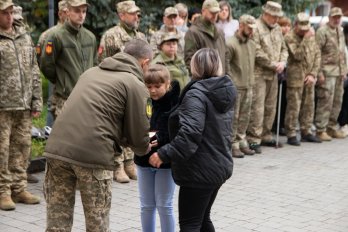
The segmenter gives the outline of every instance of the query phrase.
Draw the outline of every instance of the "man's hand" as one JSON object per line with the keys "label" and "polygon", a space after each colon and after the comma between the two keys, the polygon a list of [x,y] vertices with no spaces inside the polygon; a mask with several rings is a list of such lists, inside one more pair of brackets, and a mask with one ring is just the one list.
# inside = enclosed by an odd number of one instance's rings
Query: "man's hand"
{"label": "man's hand", "polygon": [[315,84],[316,81],[313,75],[309,74],[311,75],[307,75],[304,80],[305,85],[311,86],[311,85]]}
{"label": "man's hand", "polygon": [[33,111],[31,113],[32,117],[36,118],[40,117],[41,112]]}
{"label": "man's hand", "polygon": [[157,168],[159,168],[163,162],[159,157],[157,152],[153,153],[149,159],[149,163],[153,166]]}
{"label": "man's hand", "polygon": [[278,74],[282,73],[285,67],[285,63],[283,62],[278,62],[276,65],[276,71]]}
{"label": "man's hand", "polygon": [[317,83],[320,85],[324,84],[325,80],[324,74],[323,76],[322,74],[318,76],[318,80]]}

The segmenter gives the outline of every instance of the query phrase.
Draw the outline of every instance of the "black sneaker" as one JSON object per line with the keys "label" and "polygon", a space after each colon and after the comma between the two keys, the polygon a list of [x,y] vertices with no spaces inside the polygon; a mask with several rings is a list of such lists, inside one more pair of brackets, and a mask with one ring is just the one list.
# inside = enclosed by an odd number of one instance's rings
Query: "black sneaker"
{"label": "black sneaker", "polygon": [[276,141],[277,140],[273,139],[269,141],[261,141],[261,145],[264,146],[272,147],[276,147],[280,148],[284,146],[283,145],[282,143],[278,141],[278,146]]}
{"label": "black sneaker", "polygon": [[287,141],[288,144],[296,146],[300,146],[300,141],[295,137],[297,136],[292,136],[294,137],[289,137]]}
{"label": "black sneaker", "polygon": [[304,142],[309,142],[318,143],[322,143],[321,139],[309,133],[308,134],[301,136],[301,141]]}
{"label": "black sneaker", "polygon": [[254,143],[250,143],[249,146],[250,149],[255,151],[255,153],[259,154],[263,153],[262,152],[260,144]]}

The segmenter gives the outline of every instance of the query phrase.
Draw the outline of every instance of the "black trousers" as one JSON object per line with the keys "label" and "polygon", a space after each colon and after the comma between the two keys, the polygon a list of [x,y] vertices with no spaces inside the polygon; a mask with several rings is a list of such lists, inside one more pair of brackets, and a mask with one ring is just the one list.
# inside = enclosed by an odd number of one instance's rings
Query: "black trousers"
{"label": "black trousers", "polygon": [[215,232],[215,229],[211,220],[210,217],[211,208],[214,202],[220,187],[207,189],[192,188],[184,187],[180,187],[179,194],[179,218],[180,232]]}

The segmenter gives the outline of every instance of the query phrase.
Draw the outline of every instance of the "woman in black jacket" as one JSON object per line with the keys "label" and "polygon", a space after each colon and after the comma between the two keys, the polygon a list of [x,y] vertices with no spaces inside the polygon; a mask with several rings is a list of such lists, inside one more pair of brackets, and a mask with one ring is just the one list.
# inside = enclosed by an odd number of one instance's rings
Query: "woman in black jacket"
{"label": "woman in black jacket", "polygon": [[180,186],[179,195],[179,223],[181,232],[192,232],[205,231],[210,232],[215,230],[210,218],[210,211],[219,189],[224,182],[232,175],[233,164],[231,150],[231,142],[233,113],[236,97],[236,89],[228,76],[223,76],[221,60],[216,50],[208,48],[203,48],[196,52],[191,61],[191,68],[192,78],[195,82],[185,94],[181,104],[178,109],[179,113],[179,128],[178,133],[170,143],[162,147],[150,157],[150,162],[153,166],[158,167],[163,163],[171,163],[173,177],[176,184]]}

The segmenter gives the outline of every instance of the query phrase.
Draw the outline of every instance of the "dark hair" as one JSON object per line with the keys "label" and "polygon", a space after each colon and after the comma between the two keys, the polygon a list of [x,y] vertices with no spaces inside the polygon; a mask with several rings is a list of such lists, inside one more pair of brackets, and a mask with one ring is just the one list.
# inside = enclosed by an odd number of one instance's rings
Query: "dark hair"
{"label": "dark hair", "polygon": [[153,54],[152,49],[148,42],[145,41],[140,39],[133,39],[131,40],[125,44],[125,47],[124,52],[134,57],[138,60],[143,59],[148,59],[152,60]]}
{"label": "dark hair", "polygon": [[[222,7],[227,6],[229,10],[229,14],[227,20],[229,23],[232,19],[232,8],[228,1],[223,1],[225,0],[221,1],[220,0],[219,5],[220,9],[222,9]],[[220,20],[218,16],[217,22],[220,22],[218,21]]]}
{"label": "dark hair", "polygon": [[203,48],[199,50],[198,50],[193,56],[190,63],[191,68],[192,78],[194,80],[206,79],[211,77],[215,77],[222,76],[223,74],[222,62],[218,53],[215,49],[209,48]]}
{"label": "dark hair", "polygon": [[160,64],[151,64],[149,68],[145,73],[144,76],[144,80],[146,84],[154,84],[170,82],[171,78],[170,77],[170,73],[168,69],[164,65]]}

